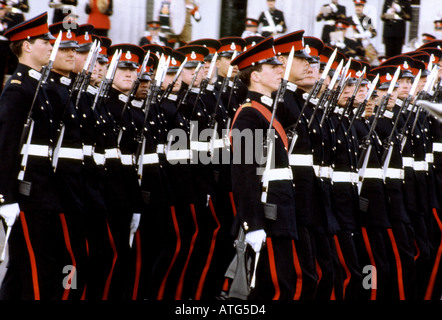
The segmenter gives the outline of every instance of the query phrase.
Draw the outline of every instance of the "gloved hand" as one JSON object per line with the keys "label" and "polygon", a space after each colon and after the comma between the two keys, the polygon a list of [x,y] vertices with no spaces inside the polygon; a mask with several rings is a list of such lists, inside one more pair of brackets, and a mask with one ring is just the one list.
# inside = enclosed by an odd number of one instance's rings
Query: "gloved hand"
{"label": "gloved hand", "polygon": [[20,209],[18,203],[14,203],[10,204],[5,204],[0,206],[0,216],[4,219],[7,226],[12,227],[20,213]]}
{"label": "gloved hand", "polygon": [[279,24],[276,26],[276,31],[280,33],[283,31],[283,26]]}
{"label": "gloved hand", "polygon": [[401,6],[398,4],[394,2],[392,4],[392,8],[394,8],[394,9],[398,14],[401,10]]}
{"label": "gloved hand", "polygon": [[245,242],[247,243],[252,247],[255,252],[259,252],[261,249],[263,243],[265,243],[266,239],[266,232],[262,229],[258,229],[260,230],[251,231],[245,234]]}
{"label": "gloved hand", "polygon": [[130,234],[129,243],[132,248],[132,246],[133,238],[135,233],[137,232],[140,222],[141,214],[139,213],[133,213],[132,219],[130,225]]}

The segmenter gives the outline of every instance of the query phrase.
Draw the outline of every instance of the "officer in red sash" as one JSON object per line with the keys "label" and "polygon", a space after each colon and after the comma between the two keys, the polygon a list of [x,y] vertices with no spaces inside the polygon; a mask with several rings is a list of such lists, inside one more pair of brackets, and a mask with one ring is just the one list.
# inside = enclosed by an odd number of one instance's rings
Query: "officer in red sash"
{"label": "officer in red sash", "polygon": [[[239,77],[248,87],[249,91],[246,101],[238,110],[234,119],[231,132],[233,152],[232,177],[232,185],[237,211],[238,226],[245,232],[245,240],[256,253],[252,273],[252,289],[249,299],[293,299],[296,275],[294,261],[293,245],[298,236],[296,223],[295,200],[292,172],[289,166],[288,147],[287,137],[281,124],[276,117],[272,118],[273,99],[271,97],[272,92],[277,90],[282,78],[282,63],[277,60],[273,46],[273,38],[268,38],[241,54],[230,63],[240,69]],[[268,137],[266,161],[262,161],[262,138]],[[256,146],[252,152],[247,146]]]}

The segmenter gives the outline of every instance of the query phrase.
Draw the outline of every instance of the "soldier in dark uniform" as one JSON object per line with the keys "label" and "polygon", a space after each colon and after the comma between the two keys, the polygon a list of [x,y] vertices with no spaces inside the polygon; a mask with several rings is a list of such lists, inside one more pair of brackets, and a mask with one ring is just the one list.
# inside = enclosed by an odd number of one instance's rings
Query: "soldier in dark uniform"
{"label": "soldier in dark uniform", "polygon": [[199,39],[189,43],[189,45],[202,45],[209,49],[209,54],[205,56],[204,75],[205,81],[210,81],[205,85],[200,85],[204,89],[201,93],[200,98],[206,107],[209,122],[208,127],[214,136],[210,139],[210,143],[213,144],[213,151],[211,164],[213,168],[214,180],[214,188],[213,203],[219,225],[214,231],[211,244],[214,249],[213,253],[206,261],[207,271],[205,276],[201,279],[196,298],[218,295],[221,290],[222,284],[221,282],[235,251],[232,245],[231,229],[235,213],[235,209],[231,199],[232,192],[231,181],[231,155],[229,145],[226,145],[227,128],[229,115],[224,105],[219,92],[211,82],[213,76],[208,74],[210,68],[213,68],[212,74],[215,74],[215,64],[210,66],[215,53],[221,46],[221,42],[214,39]]}
{"label": "soldier in dark uniform", "polygon": [[[334,237],[339,229],[337,218],[333,210],[332,201],[332,186],[333,160],[335,156],[335,131],[332,123],[326,116],[321,126],[321,120],[324,113],[324,107],[316,105],[326,85],[319,90],[317,98],[311,99],[304,110],[305,116],[307,120],[307,126],[311,141],[313,157],[313,165],[319,190],[319,197],[320,201],[314,201],[315,208],[320,214],[323,224],[321,228],[314,232],[315,238],[315,247],[318,270],[321,274],[316,292],[315,299],[322,300],[329,300],[332,294],[336,273],[334,263],[338,263],[338,259],[335,244]],[[320,77],[319,72],[320,64],[314,63],[309,65],[304,77],[296,82],[298,86],[296,94],[302,106],[306,101],[309,93],[312,89],[316,80]],[[332,66],[330,72],[333,72],[338,65],[338,60],[346,58],[341,54],[335,59],[335,63]]]}
{"label": "soldier in dark uniform", "polygon": [[382,11],[381,19],[384,23],[383,36],[383,40],[385,47],[385,55],[388,57],[392,57],[402,53],[402,47],[404,44],[406,33],[406,22],[412,20],[412,15],[411,4],[409,0],[385,0]]}
{"label": "soldier in dark uniform", "polygon": [[[137,69],[144,56],[144,50],[136,45],[125,44],[123,45],[112,45],[108,51],[110,57],[115,54],[116,50],[121,49],[122,53],[109,94],[102,107],[101,114],[107,114],[107,126],[112,126],[110,136],[106,133],[105,148],[105,182],[105,192],[109,213],[109,223],[118,255],[111,284],[109,295],[109,299],[121,299],[126,292],[129,262],[129,244],[130,234],[137,230],[143,207],[141,191],[133,158],[137,148],[137,143],[135,139],[136,129],[133,119],[130,106],[124,107],[133,83],[137,75]],[[117,140],[122,129],[121,141]]]}
{"label": "soldier in dark uniform", "polygon": [[324,25],[321,38],[326,45],[330,45],[330,32],[335,31],[335,26],[336,20],[342,19],[346,19],[346,7],[338,4],[338,0],[332,0],[331,3],[323,5],[320,12],[316,17],[317,22],[324,20]]}
{"label": "soldier in dark uniform", "polygon": [[[293,299],[310,300],[314,299],[318,279],[316,271],[316,258],[314,236],[314,232],[324,232],[324,221],[314,204],[315,199],[319,198],[319,190],[313,166],[313,158],[310,137],[308,133],[305,115],[301,113],[302,105],[296,95],[297,87],[295,82],[303,78],[308,67],[310,56],[307,51],[319,57],[319,51],[322,51],[322,47],[317,48],[319,44],[308,43],[304,37],[305,48],[303,44],[303,29],[286,35],[275,40],[274,45],[279,60],[286,64],[291,47],[294,46],[295,53],[290,72],[283,105],[278,105],[277,116],[283,126],[287,130],[296,124],[299,118],[299,123],[296,128],[297,139],[292,152],[289,156],[290,164],[292,169],[295,191],[297,222],[299,239],[294,242],[296,253],[297,262],[300,268],[297,272],[296,279],[296,294]],[[323,42],[318,39],[321,46]]]}
{"label": "soldier in dark uniform", "polygon": [[[159,108],[164,114],[167,126],[168,136],[168,142],[165,152],[167,161],[166,166],[173,197],[173,202],[170,207],[170,216],[165,218],[167,223],[166,227],[166,241],[163,245],[162,251],[152,273],[152,281],[151,298],[161,300],[172,300],[177,298],[177,293],[186,297],[190,297],[189,291],[195,288],[195,283],[186,283],[185,290],[183,295],[184,278],[186,274],[188,265],[187,261],[192,255],[195,242],[198,235],[198,229],[196,211],[197,202],[199,201],[191,162],[192,156],[190,148],[190,122],[179,104],[183,92],[180,90],[182,86],[182,78],[178,77],[169,94],[162,99]],[[183,62],[186,55],[180,52],[172,51],[171,59],[162,90],[166,90]],[[188,65],[196,67],[195,62]],[[203,54],[198,60],[203,61]],[[196,282],[195,277],[189,280]]]}
{"label": "soldier in dark uniform", "polygon": [[[252,154],[246,152],[245,139],[251,138],[251,144],[257,146],[261,145],[262,139],[260,135],[269,133],[272,103],[271,93],[277,90],[281,80],[283,70],[274,53],[272,38],[268,38],[241,54],[230,63],[238,66],[240,73],[240,78],[249,88],[248,98],[238,111],[233,122],[231,135],[234,158],[236,152],[241,153],[237,158],[237,162],[232,164],[232,183],[234,196],[238,211],[238,225],[245,231],[245,240],[259,256],[256,271],[256,286],[252,289],[249,299],[293,299],[295,292],[295,285],[296,273],[294,263],[293,241],[298,238],[297,232],[294,189],[291,170],[289,166],[288,149],[288,142],[283,127],[275,116],[271,129],[275,129],[274,148],[274,157],[269,154],[267,160],[273,162],[269,165],[265,164],[264,172],[256,171],[263,168],[257,163],[261,153],[258,146]],[[244,130],[251,132],[251,137],[244,137]]]}
{"label": "soldier in dark uniform", "polygon": [[[386,191],[389,198],[388,204],[389,212],[389,219],[391,223],[391,228],[387,229],[387,248],[391,247],[394,259],[389,262],[390,276],[398,279],[390,284],[389,294],[393,292],[395,299],[403,299],[407,298],[412,299],[414,295],[415,268],[414,263],[414,256],[415,252],[413,232],[410,224],[411,220],[406,209],[405,201],[403,159],[401,152],[401,143],[398,137],[398,132],[396,127],[390,143],[392,147],[391,156],[388,166],[384,161],[383,166]],[[386,108],[384,114],[377,121],[376,132],[385,146],[392,131],[395,119],[394,109],[398,92],[398,86],[397,82],[388,102],[386,102]],[[383,66],[370,70],[374,74],[379,74],[379,84],[377,91],[380,97],[379,105],[390,86],[394,74],[398,69],[391,66]],[[380,281],[381,288],[378,284],[378,290],[379,298],[384,299],[387,288]],[[378,269],[378,279],[383,282],[383,275],[379,276],[380,274]],[[383,150],[382,161],[384,160],[387,151]]]}
{"label": "soldier in dark uniform", "polygon": [[[215,230],[219,227],[219,217],[221,213],[217,211],[213,201],[215,193],[215,184],[214,165],[208,155],[210,144],[208,137],[203,133],[212,130],[209,117],[213,114],[208,110],[213,110],[214,106],[209,106],[211,103],[206,104],[207,100],[201,98],[201,84],[203,79],[204,71],[200,69],[198,73],[196,68],[198,63],[204,63],[204,59],[210,52],[208,48],[200,45],[187,45],[176,50],[187,55],[187,62],[183,69],[182,80],[183,81],[181,90],[188,93],[187,98],[181,106],[182,113],[190,122],[191,127],[190,145],[193,155],[191,170],[195,183],[198,200],[195,204],[196,213],[199,232],[191,258],[185,281],[189,282],[189,288],[198,284],[195,279],[200,280],[207,261],[211,259],[209,255]],[[198,288],[192,288],[190,296],[194,296]]]}
{"label": "soldier in dark uniform", "polygon": [[271,36],[276,36],[285,32],[287,28],[284,17],[284,13],[280,10],[276,9],[275,4],[275,0],[267,0],[268,10],[262,12],[259,17],[258,21],[261,26],[261,32],[262,36],[266,37]]}
{"label": "soldier in dark uniform", "polygon": [[77,110],[75,106],[76,99],[71,99],[70,94],[72,82],[70,76],[74,67],[76,50],[78,46],[76,39],[76,32],[79,27],[75,24],[68,25],[61,22],[48,27],[51,32],[55,37],[62,31],[61,43],[51,72],[48,79],[47,96],[53,108],[54,123],[57,127],[57,132],[55,142],[53,166],[55,171],[61,200],[63,205],[64,223],[66,230],[65,236],[70,239],[70,253],[73,260],[73,265],[78,269],[77,284],[77,290],[65,291],[63,298],[71,297],[79,300],[85,288],[87,269],[86,228],[86,218],[84,208],[85,187],[82,172],[83,167],[82,163],[84,159],[81,137],[80,123]]}
{"label": "soldier in dark uniform", "polygon": [[[1,299],[61,299],[63,290],[63,269],[67,262],[64,257],[68,256],[64,241],[60,215],[63,211],[51,162],[55,133],[52,109],[48,102],[44,86],[36,93],[43,66],[48,64],[52,48],[49,40],[54,38],[49,32],[47,22],[47,12],[8,29],[5,35],[11,42],[12,51],[19,58],[19,64],[15,72],[8,81],[1,95],[0,120],[0,148],[2,156],[0,162],[0,197],[1,201],[0,214],[12,228],[9,240],[9,265],[0,293]],[[24,149],[21,140],[22,130],[30,111],[33,122],[31,129],[24,139]],[[36,94],[36,104],[31,104]],[[19,220],[12,226],[17,216]]]}
{"label": "soldier in dark uniform", "polygon": [[331,116],[336,132],[336,155],[334,159],[333,185],[332,189],[333,199],[333,206],[339,223],[340,229],[335,237],[335,242],[342,269],[343,278],[339,279],[335,289],[336,296],[346,300],[351,299],[360,299],[363,291],[362,284],[362,266],[358,255],[357,244],[360,235],[359,230],[359,200],[357,188],[357,173],[358,159],[357,154],[359,146],[355,128],[349,128],[350,121],[348,111],[353,108],[351,98],[355,91],[355,86],[358,79],[357,73],[361,73],[362,65],[353,59],[350,64],[348,73],[349,79],[341,94],[338,99],[336,108]]}

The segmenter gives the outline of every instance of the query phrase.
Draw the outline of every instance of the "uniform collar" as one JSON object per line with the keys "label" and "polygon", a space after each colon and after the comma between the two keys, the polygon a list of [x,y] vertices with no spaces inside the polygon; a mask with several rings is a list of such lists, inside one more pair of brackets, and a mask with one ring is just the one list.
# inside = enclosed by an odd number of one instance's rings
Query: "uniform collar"
{"label": "uniform collar", "polygon": [[257,92],[253,91],[249,91],[247,97],[246,101],[256,101],[270,108],[272,108],[273,104],[273,99],[267,96]]}

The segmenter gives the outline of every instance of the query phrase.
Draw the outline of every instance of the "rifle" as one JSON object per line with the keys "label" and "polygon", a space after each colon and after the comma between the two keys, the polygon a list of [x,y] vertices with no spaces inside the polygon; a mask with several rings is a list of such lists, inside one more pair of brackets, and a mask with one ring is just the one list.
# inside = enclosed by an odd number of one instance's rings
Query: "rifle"
{"label": "rifle", "polygon": [[140,71],[138,72],[136,80],[133,83],[130,91],[121,112],[120,119],[119,127],[118,130],[119,130],[117,140],[117,145],[119,148],[124,129],[123,125],[124,123],[124,115],[130,102],[135,96],[140,84],[142,75],[145,71],[146,66],[150,56],[150,49],[145,56],[142,63]]}
{"label": "rifle", "polygon": [[100,107],[102,102],[104,98],[108,93],[113,81],[120,57],[121,57],[122,52],[121,50],[117,50],[114,54],[104,79],[100,84],[99,90],[98,91],[94,98],[94,100],[92,106],[91,105],[92,110],[94,110],[98,107]]}
{"label": "rifle", "polygon": [[[195,81],[200,69],[203,64],[200,62],[198,62],[197,66],[195,69],[194,76],[193,76],[190,84],[186,90],[185,94],[182,96],[177,105],[177,108],[175,112],[175,116],[177,115],[181,107],[186,101],[189,93],[193,87]],[[191,120],[190,118],[189,121]]]}
{"label": "rifle", "polygon": [[349,126],[347,130],[347,134],[349,134],[355,120],[360,118],[365,110],[365,108],[367,104],[369,99],[370,99],[379,79],[379,74],[378,74],[370,85],[370,87],[366,96],[364,100],[358,107],[354,113],[354,114],[350,122]]}
{"label": "rifle", "polygon": [[160,105],[164,98],[167,98],[171,92],[173,88],[183,69],[187,61],[187,57],[186,57],[180,66],[177,72],[174,77],[172,82],[171,82],[163,93],[158,101],[158,105]]}
{"label": "rifle", "polygon": [[[191,115],[192,120],[196,109],[196,107],[201,96],[201,94],[204,94],[206,90],[210,80],[211,75],[215,66],[216,60],[218,56],[216,52],[212,58],[211,62],[207,76],[201,81],[200,86],[200,90],[199,90],[196,98],[194,103]],[[215,107],[215,110],[217,110],[218,103]]]}
{"label": "rifle", "polygon": [[332,91],[339,75],[343,66],[343,60],[341,60],[329,84],[325,90],[321,95],[318,101],[308,122],[308,127],[306,128],[310,129],[313,120],[316,114],[318,109],[322,107],[322,106],[331,96]]}
{"label": "rifle", "polygon": [[247,244],[245,241],[245,235],[244,231],[241,226],[237,238],[234,242],[234,246],[236,250],[236,254],[229,266],[224,277],[232,279],[231,285],[227,294],[227,298],[232,299],[237,299],[246,300],[250,293],[250,281],[251,261],[250,257],[246,256],[247,250]]}
{"label": "rifle", "polygon": [[359,77],[354,90],[351,97],[348,100],[345,107],[344,108],[342,114],[340,115],[338,125],[335,127],[338,128],[342,122],[344,117],[346,113],[350,114],[349,110],[350,110],[354,103],[356,95],[359,89],[366,71],[366,68],[364,67],[363,71],[361,76]]}
{"label": "rifle", "polygon": [[322,126],[325,119],[334,109],[335,104],[336,105],[339,98],[348,82],[349,76],[351,75],[347,75],[351,62],[351,58],[350,58],[345,66],[342,70],[341,77],[335,90],[332,90],[331,98],[326,100],[325,99],[326,104],[324,108],[324,111],[320,122],[320,126]]}
{"label": "rifle", "polygon": [[53,168],[54,172],[56,171],[58,162],[59,154],[64,136],[65,130],[65,125],[63,120],[75,93],[77,94],[76,102],[75,106],[78,106],[79,101],[84,87],[88,87],[90,79],[98,54],[100,47],[99,43],[95,40],[90,50],[82,70],[76,77],[67,101],[65,106],[63,114],[60,120],[58,132],[59,132],[56,145],[54,149],[52,163]]}
{"label": "rifle", "polygon": [[20,139],[19,146],[19,154],[23,151],[23,155],[21,163],[21,170],[19,173],[18,178],[20,181],[20,192],[26,195],[30,194],[31,183],[23,181],[28,157],[28,148],[31,143],[33,133],[34,125],[34,121],[32,118],[33,110],[37,100],[40,91],[43,85],[47,83],[47,79],[52,68],[58,51],[62,36],[61,30],[54,44],[49,60],[48,64],[42,67],[40,74],[40,78],[36,88],[30,108],[28,113],[26,122],[24,125]]}
{"label": "rifle", "polygon": [[[296,129],[307,106],[312,98],[315,99],[320,91],[322,87],[323,83],[329,72],[333,63],[337,53],[337,49],[335,49],[333,53],[330,57],[321,75],[320,79],[316,81],[309,93],[305,102],[297,119],[292,128],[288,130],[288,136],[291,147],[289,148],[292,150],[296,141],[298,136],[296,132]],[[316,112],[317,108],[315,108],[311,118],[312,120]],[[342,68],[341,62],[337,68],[339,69]],[[324,95],[324,91],[321,96],[322,98]],[[310,126],[310,121],[309,124]]]}
{"label": "rifle", "polygon": [[[427,80],[422,91],[419,94],[420,99],[424,99],[426,98],[436,79],[438,73],[437,66],[434,66],[430,74],[427,78]],[[411,133],[413,133],[417,123],[419,116],[420,111],[421,113],[422,107],[418,107],[413,124],[411,129]],[[417,96],[416,101],[419,100]]]}
{"label": "rifle", "polygon": [[149,111],[152,104],[154,100],[158,95],[162,83],[167,72],[168,64],[169,66],[170,57],[166,60],[163,55],[159,61],[154,81],[150,88],[149,94],[143,102],[142,108],[144,111],[144,119],[143,126],[136,140],[138,144],[137,149],[135,155],[135,162],[137,165],[137,171],[139,184],[141,185],[143,172],[143,158],[145,147],[146,140],[145,131],[147,132]]}
{"label": "rifle", "polygon": [[[415,78],[411,89],[407,97],[403,102],[400,108],[396,119],[395,120],[392,130],[389,136],[384,144],[384,151],[381,159],[382,159],[383,166],[388,168],[392,153],[393,145],[392,141],[396,131],[399,121],[401,114],[408,106],[414,94],[420,79],[421,73],[420,69],[418,74]],[[405,132],[410,116],[413,112],[410,112],[405,123],[404,124],[399,135],[400,139]]]}
{"label": "rifle", "polygon": [[[359,159],[358,167],[360,168],[364,165],[362,162],[366,155],[366,154],[370,148],[371,152],[370,143],[370,139],[376,127],[379,118],[382,116],[390,98],[391,94],[393,91],[398,78],[400,73],[400,67],[398,67],[392,80],[386,95],[382,99],[380,104],[376,110],[374,118],[370,128],[369,132],[366,137],[363,138],[361,143],[362,151],[361,155]],[[359,176],[363,177],[365,169],[364,167],[363,170],[359,170]]]}

